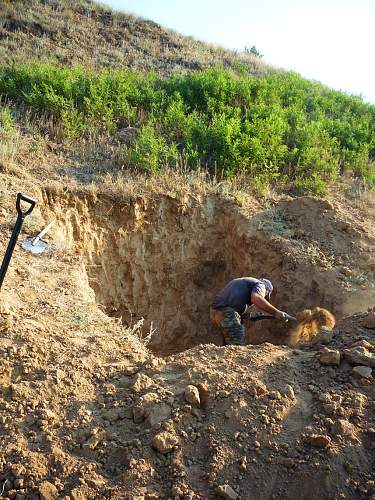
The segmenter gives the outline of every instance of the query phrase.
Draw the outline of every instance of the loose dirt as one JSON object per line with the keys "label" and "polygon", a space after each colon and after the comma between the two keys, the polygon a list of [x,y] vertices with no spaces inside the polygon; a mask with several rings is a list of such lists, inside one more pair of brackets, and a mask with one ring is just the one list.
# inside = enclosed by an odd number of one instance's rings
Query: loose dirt
{"label": "loose dirt", "polygon": [[[334,499],[375,497],[374,406],[375,329],[373,248],[374,226],[358,212],[349,213],[339,200],[328,202],[307,197],[285,200],[266,207],[255,201],[248,209],[215,195],[190,194],[180,198],[155,193],[116,200],[107,195],[61,192],[37,186],[32,193],[41,201],[34,217],[39,229],[53,218],[58,220],[50,236],[50,250],[38,256],[27,253],[18,245],[2,291],[0,391],[0,496],[19,499],[206,499],[215,498],[260,499]],[[336,317],[315,310],[314,314],[313,329],[299,327],[298,333],[281,332],[274,322],[247,325],[249,346],[221,346],[221,340],[209,324],[208,306],[213,296],[228,279],[242,275],[269,276],[275,284],[275,304],[292,314],[320,306]],[[14,209],[3,197],[0,240],[3,252],[7,243]],[[21,181],[7,177],[7,200]],[[294,337],[293,346],[280,345],[289,334]],[[26,191],[32,186],[25,180],[23,186]]]}

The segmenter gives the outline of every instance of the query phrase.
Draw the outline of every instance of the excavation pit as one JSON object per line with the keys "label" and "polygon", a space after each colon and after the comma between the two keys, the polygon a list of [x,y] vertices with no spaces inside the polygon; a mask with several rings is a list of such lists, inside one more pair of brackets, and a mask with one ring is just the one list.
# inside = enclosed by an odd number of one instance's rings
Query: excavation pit
{"label": "excavation pit", "polygon": [[321,306],[339,315],[350,301],[350,293],[338,284],[336,270],[312,264],[302,246],[287,235],[277,234],[260,222],[268,216],[266,211],[245,212],[233,202],[214,196],[208,196],[198,200],[189,197],[181,201],[164,195],[115,202],[107,197],[74,197],[56,200],[47,195],[47,200],[57,219],[60,238],[67,247],[82,256],[89,284],[95,293],[96,300],[108,315],[122,318],[124,324],[134,324],[143,317],[143,335],[155,331],[148,346],[156,355],[166,355],[186,350],[196,345],[212,342],[220,344],[222,340],[209,322],[209,305],[216,293],[232,278],[242,276],[264,276],[272,279],[274,286],[273,302],[276,306],[293,314],[306,308]]}

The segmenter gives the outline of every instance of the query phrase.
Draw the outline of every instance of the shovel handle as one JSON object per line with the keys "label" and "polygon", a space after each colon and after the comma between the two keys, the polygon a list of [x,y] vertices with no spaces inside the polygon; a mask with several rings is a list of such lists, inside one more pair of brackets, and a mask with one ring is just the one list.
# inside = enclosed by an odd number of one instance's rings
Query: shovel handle
{"label": "shovel handle", "polygon": [[55,223],[55,220],[53,220],[34,238],[32,242],[32,246],[36,246],[36,245],[39,241],[50,229]]}
{"label": "shovel handle", "polygon": [[[15,246],[23,223],[26,216],[30,214],[34,208],[37,201],[28,196],[21,193],[17,194],[16,206],[18,214],[16,222],[14,227],[1,265],[0,272],[0,290],[1,288],[12,256]],[[23,201],[30,204],[30,206],[27,210],[23,211],[21,205],[21,201]]]}
{"label": "shovel handle", "polygon": [[[18,214],[24,218],[32,212],[36,204],[36,200],[33,198],[29,196],[22,193],[17,193],[16,207]],[[28,203],[29,203],[30,207],[27,210],[23,211],[21,205],[21,201]]]}

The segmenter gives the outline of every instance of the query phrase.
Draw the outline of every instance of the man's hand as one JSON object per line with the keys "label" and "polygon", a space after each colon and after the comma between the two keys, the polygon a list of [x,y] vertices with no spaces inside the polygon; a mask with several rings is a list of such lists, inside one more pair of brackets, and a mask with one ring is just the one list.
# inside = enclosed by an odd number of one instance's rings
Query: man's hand
{"label": "man's hand", "polygon": [[282,311],[280,311],[278,310],[275,315],[275,318],[278,319],[282,319],[286,321],[288,320],[288,316],[289,316],[288,314]]}
{"label": "man's hand", "polygon": [[295,317],[292,316],[287,313],[282,311],[278,311],[278,314],[274,316],[278,319],[283,319],[285,321],[297,321]]}
{"label": "man's hand", "polygon": [[251,297],[251,302],[262,311],[268,314],[272,315],[277,319],[282,319],[286,321],[290,319],[295,319],[284,312],[279,310],[271,304],[263,297],[260,294],[252,292]]}

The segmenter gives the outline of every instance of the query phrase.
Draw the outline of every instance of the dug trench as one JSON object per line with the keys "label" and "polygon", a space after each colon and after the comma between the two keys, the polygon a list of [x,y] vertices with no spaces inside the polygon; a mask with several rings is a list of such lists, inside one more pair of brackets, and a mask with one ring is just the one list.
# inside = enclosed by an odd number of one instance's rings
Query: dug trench
{"label": "dug trench", "polygon": [[[354,243],[351,225],[337,207],[328,202],[308,197],[286,200],[266,209],[257,202],[246,208],[216,195],[175,197],[155,194],[117,200],[105,195],[63,195],[45,191],[43,195],[45,219],[57,218],[57,224],[53,237],[56,245],[81,256],[85,264],[82,268],[83,278],[94,292],[96,301],[108,315],[121,318],[124,324],[135,325],[143,318],[142,332],[154,354],[163,356],[183,351],[200,344],[212,343],[220,345],[222,340],[209,322],[209,305],[214,295],[230,279],[240,276],[267,276],[275,285],[273,300],[275,305],[293,315],[307,308],[319,306],[331,311],[338,318],[359,311],[365,311],[373,301],[374,289],[371,283],[372,271],[367,266],[370,255],[367,249],[370,238],[366,233],[358,233]],[[286,326],[272,321],[260,321],[255,326],[247,325],[248,343],[271,342],[277,344],[284,343],[288,334]],[[353,286],[346,270],[355,261],[363,280],[359,286]]]}

